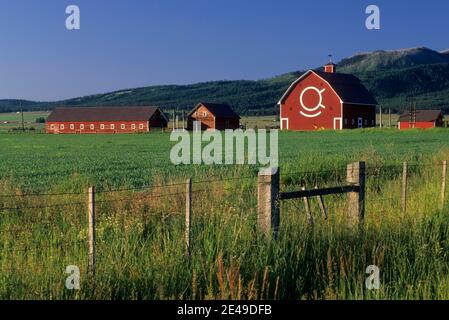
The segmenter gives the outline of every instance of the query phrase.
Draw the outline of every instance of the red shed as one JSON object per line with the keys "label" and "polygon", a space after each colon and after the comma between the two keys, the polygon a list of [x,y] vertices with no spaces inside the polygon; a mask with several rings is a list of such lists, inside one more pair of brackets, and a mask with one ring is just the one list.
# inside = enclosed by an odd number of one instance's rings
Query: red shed
{"label": "red shed", "polygon": [[412,112],[406,112],[400,115],[398,122],[398,129],[403,130],[414,128],[429,129],[427,128],[443,127],[443,114],[441,110],[417,110]]}
{"label": "red shed", "polygon": [[124,133],[147,132],[154,128],[166,128],[169,120],[159,107],[59,107],[54,110],[47,119],[45,127],[47,133],[61,134],[90,133]]}
{"label": "red shed", "polygon": [[238,129],[240,125],[240,116],[234,112],[230,106],[226,104],[222,104],[201,102],[193,109],[188,113],[187,118],[187,129],[192,131],[193,127],[193,122],[196,121],[201,122],[201,129],[203,130],[214,129],[218,130],[233,129]]}
{"label": "red shed", "polygon": [[280,124],[281,130],[294,130],[301,131],[325,129],[333,129],[337,130],[370,127],[376,126],[376,110],[377,102],[357,77],[349,74],[336,73],[336,64],[330,63],[325,66],[325,72],[309,70],[295,81],[291,85],[282,97],[278,103],[280,110]]}

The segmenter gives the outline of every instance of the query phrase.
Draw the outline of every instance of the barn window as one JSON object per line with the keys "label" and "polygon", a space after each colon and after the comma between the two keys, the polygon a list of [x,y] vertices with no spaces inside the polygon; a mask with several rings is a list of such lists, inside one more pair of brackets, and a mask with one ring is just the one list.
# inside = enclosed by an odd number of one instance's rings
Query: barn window
{"label": "barn window", "polygon": [[55,129],[55,125],[53,124],[51,124],[50,127],[51,129]]}
{"label": "barn window", "polygon": [[121,129],[125,129],[125,124],[121,124]]}
{"label": "barn window", "polygon": [[139,124],[139,129],[144,129],[144,124]]}
{"label": "barn window", "polygon": [[134,124],[132,124],[131,127],[132,130],[135,130],[136,129],[136,125]]}
{"label": "barn window", "polygon": [[206,117],[207,116],[207,112],[205,110],[203,113],[203,117]]}
{"label": "barn window", "polygon": [[83,130],[84,130],[84,124],[80,124],[80,129]]}
{"label": "barn window", "polygon": [[70,124],[70,129],[73,130],[74,130],[74,124]]}
{"label": "barn window", "polygon": [[100,129],[103,130],[105,129],[105,125],[104,124],[100,124]]}
{"label": "barn window", "polygon": [[352,125],[355,125],[355,119],[352,119]]}
{"label": "barn window", "polygon": [[61,124],[60,127],[61,130],[64,130],[64,124]]}
{"label": "barn window", "polygon": [[94,130],[95,127],[94,124],[91,124],[90,127],[91,130]]}
{"label": "barn window", "polygon": [[115,128],[115,124],[111,124],[110,127],[110,128],[114,130]]}

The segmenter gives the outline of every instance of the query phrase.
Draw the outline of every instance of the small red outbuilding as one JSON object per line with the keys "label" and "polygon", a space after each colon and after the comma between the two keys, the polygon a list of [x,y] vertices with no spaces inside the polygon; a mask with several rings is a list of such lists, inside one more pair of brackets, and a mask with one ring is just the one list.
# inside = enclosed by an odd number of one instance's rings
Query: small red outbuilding
{"label": "small red outbuilding", "polygon": [[443,114],[441,110],[418,110],[411,112],[406,112],[400,115],[398,122],[398,127],[400,130],[404,130],[408,129],[417,128],[425,129],[439,127],[443,127]]}
{"label": "small red outbuilding", "polygon": [[360,81],[357,77],[349,74],[336,73],[336,64],[330,63],[325,66],[325,72],[310,70],[294,81],[282,97],[278,103],[280,110],[280,126],[281,130],[294,130],[301,131],[325,129],[333,129],[337,130],[370,127],[376,126],[376,110],[377,102]]}
{"label": "small red outbuilding", "polygon": [[211,103],[205,102],[201,102],[195,106],[195,108],[190,111],[187,116],[187,130],[193,130],[193,122],[196,121],[201,123],[201,129],[204,130],[214,129],[218,130],[233,129],[238,129],[240,125],[240,116],[232,110],[230,106],[226,104]]}

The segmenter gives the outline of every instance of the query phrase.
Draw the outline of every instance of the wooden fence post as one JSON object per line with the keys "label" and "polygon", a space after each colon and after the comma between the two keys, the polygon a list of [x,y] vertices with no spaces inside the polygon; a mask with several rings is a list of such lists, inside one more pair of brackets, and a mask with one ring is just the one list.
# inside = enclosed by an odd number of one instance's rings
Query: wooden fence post
{"label": "wooden fence post", "polygon": [[[308,224],[311,228],[312,227],[314,223],[312,214],[311,212],[309,199],[308,197],[304,197],[303,199],[306,212]],[[303,186],[302,189],[304,191],[307,189],[305,188],[307,187]]]}
{"label": "wooden fence post", "polygon": [[403,165],[402,184],[401,208],[403,214],[406,214],[407,208],[407,191],[408,167],[408,163],[404,161]]}
{"label": "wooden fence post", "polygon": [[192,202],[192,180],[193,179],[189,178],[186,183],[186,199],[185,226],[185,230],[186,252],[189,257],[191,253],[191,224]]}
{"label": "wooden fence post", "polygon": [[446,183],[447,167],[447,162],[445,159],[443,162],[442,176],[441,189],[441,190],[440,209],[442,210],[444,208],[445,198]]}
{"label": "wooden fence post", "polygon": [[[324,202],[323,196],[319,195],[321,196],[318,196],[318,201],[320,209],[321,212],[324,219],[327,220],[328,218],[328,216],[326,208]],[[318,189],[318,186],[315,186],[315,189]]]}
{"label": "wooden fence post", "polygon": [[347,182],[352,185],[358,186],[359,188],[358,192],[348,192],[348,211],[350,223],[351,226],[362,225],[365,213],[365,162],[358,162],[347,165]]}
{"label": "wooden fence post", "polygon": [[280,176],[278,167],[274,168],[270,168],[259,171],[258,182],[258,214],[257,225],[259,230],[268,237],[273,232],[274,239],[277,239],[280,221],[279,206],[279,184]]}
{"label": "wooden fence post", "polygon": [[88,191],[88,249],[88,272],[95,276],[96,267],[95,238],[95,187],[91,186]]}

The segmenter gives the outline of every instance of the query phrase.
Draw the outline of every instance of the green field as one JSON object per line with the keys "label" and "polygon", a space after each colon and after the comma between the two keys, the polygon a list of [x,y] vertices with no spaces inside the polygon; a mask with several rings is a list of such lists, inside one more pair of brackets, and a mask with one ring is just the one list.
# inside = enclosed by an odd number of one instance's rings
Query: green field
{"label": "green field", "polygon": [[[22,118],[21,113],[13,112],[8,113],[0,113],[0,132],[7,132],[14,128],[22,128]],[[44,124],[40,123],[36,123],[36,119],[41,118],[47,118],[50,112],[42,111],[37,111],[35,112],[23,112],[24,126],[26,128],[33,128],[37,130],[43,129]]]}
{"label": "green field", "polygon": [[[439,208],[442,160],[449,158],[448,129],[400,132],[396,130],[367,129],[337,132],[280,132],[279,141],[282,191],[297,190],[302,186],[333,186],[345,183],[346,164],[363,159],[367,164],[367,196],[365,229],[361,232],[347,228],[345,196],[326,196],[325,202],[329,212],[329,220],[320,218],[316,200],[310,199],[316,223],[313,229],[308,228],[302,199],[281,203],[281,227],[278,241],[267,241],[255,231],[257,205],[257,165],[216,166],[196,165],[173,166],[168,159],[172,143],[167,133],[116,135],[84,135],[0,134],[0,298],[77,299],[339,299],[449,299],[449,210]],[[87,275],[87,189],[91,184],[97,187],[97,273],[95,281]],[[192,257],[184,254],[184,182],[189,177],[193,177]],[[400,203],[402,161],[410,161],[408,212],[403,216]],[[81,291],[69,291],[63,286],[68,275],[63,272],[68,265],[78,265],[82,273]],[[370,264],[380,267],[381,290],[368,291],[365,287],[365,270]]]}

